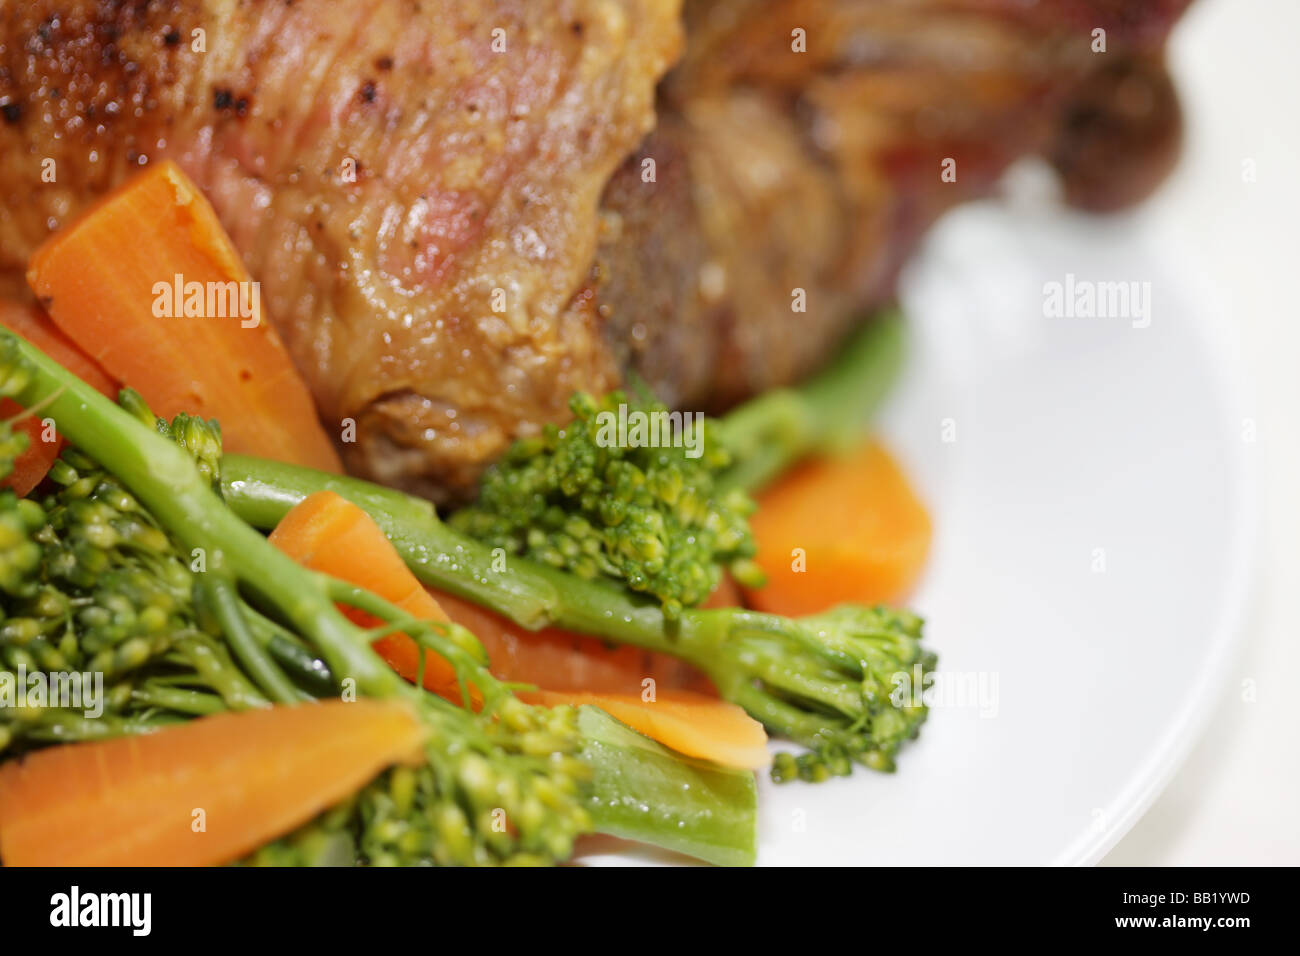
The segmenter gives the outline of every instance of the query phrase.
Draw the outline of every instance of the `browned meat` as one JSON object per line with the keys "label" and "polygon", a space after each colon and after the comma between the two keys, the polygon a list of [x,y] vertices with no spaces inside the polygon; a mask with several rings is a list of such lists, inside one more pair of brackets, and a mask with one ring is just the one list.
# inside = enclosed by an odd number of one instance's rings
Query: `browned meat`
{"label": "browned meat", "polygon": [[[265,302],[332,429],[354,418],[357,441],[342,448],[352,470],[437,497],[462,490],[512,438],[562,416],[573,389],[606,389],[631,367],[675,404],[721,406],[806,373],[834,348],[860,308],[887,297],[898,268],[921,231],[950,205],[988,190],[1009,161],[1035,151],[1053,159],[1078,203],[1101,209],[1132,200],[1159,180],[1178,140],[1177,106],[1159,60],[1164,33],[1187,0],[1041,0],[690,0],[598,0],[305,0],[232,4],[208,0],[0,0],[0,294],[22,294],[21,267],[35,245],[90,200],[148,161],[174,157],[206,190],[263,290]],[[1092,52],[1092,30],[1107,30],[1107,52]],[[56,161],[57,182],[41,182],[42,159]],[[955,160],[956,182],[943,181],[941,162]],[[791,311],[796,288],[806,295],[806,313]],[[804,30],[806,53],[791,49],[794,30]]]}
{"label": "browned meat", "polygon": [[[678,0],[503,0],[486,6],[477,0],[256,3],[52,1],[4,4],[0,22],[0,151],[5,187],[0,259],[12,292],[29,252],[49,231],[136,166],[163,157],[175,158],[208,194],[262,289],[266,305],[335,434],[343,418],[355,418],[357,442],[342,447],[349,466],[365,475],[429,492],[464,484],[519,431],[564,414],[572,390],[609,388],[618,376],[590,296],[575,295],[586,283],[595,245],[598,198],[610,174],[652,126],[655,84],[679,52]],[[57,184],[41,184],[41,160],[56,160]],[[191,46],[195,29],[205,30],[205,53]]]}
{"label": "browned meat", "polygon": [[[598,251],[599,291],[620,356],[670,402],[718,409],[765,388],[793,381],[817,367],[866,306],[888,299],[898,269],[925,228],[950,206],[989,191],[1009,163],[1025,154],[1043,153],[1063,172],[1070,201],[1103,210],[1137,200],[1163,177],[1177,151],[1179,109],[1160,59],[1163,37],[1187,0],[1136,5],[1119,0],[1065,0],[1027,4],[1017,0],[912,0],[908,3],[840,0],[687,0],[687,51],[662,88],[658,129],[614,177],[604,199],[616,222]],[[660,182],[646,185],[639,175],[645,156],[656,157]],[[807,291],[807,313],[792,313],[792,289]],[[1094,52],[1092,30],[1106,29],[1106,53]],[[955,183],[940,178],[946,159],[955,161]],[[806,37],[807,53],[791,50],[797,29]]]}

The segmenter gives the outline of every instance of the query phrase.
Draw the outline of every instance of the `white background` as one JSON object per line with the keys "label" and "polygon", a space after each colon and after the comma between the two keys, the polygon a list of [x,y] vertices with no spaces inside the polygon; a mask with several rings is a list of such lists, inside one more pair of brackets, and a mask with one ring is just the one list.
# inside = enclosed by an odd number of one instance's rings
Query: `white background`
{"label": "white background", "polygon": [[[1256,456],[1261,522],[1253,599],[1243,653],[1224,681],[1225,690],[1205,736],[1163,795],[1103,862],[1110,865],[1300,864],[1300,427],[1300,88],[1300,0],[1198,0],[1175,31],[1170,48],[1171,66],[1184,101],[1188,130],[1184,160],[1175,175],[1144,211],[1190,280],[1213,283],[1227,329],[1224,358],[1240,372],[1258,435],[1249,452]],[[1256,182],[1242,181],[1247,160],[1255,162]]]}

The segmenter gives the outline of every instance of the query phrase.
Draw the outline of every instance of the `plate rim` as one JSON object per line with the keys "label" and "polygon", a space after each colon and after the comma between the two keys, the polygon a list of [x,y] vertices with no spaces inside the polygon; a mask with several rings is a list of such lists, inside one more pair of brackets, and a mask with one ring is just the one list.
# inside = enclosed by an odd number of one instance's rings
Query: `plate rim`
{"label": "plate rim", "polygon": [[[1236,488],[1232,503],[1233,533],[1227,562],[1228,582],[1214,622],[1209,653],[1204,656],[1190,692],[1184,696],[1177,716],[1143,764],[1102,811],[1103,827],[1090,827],[1058,853],[1048,866],[1096,866],[1155,804],[1199,744],[1231,687],[1225,672],[1244,650],[1249,626],[1251,599],[1255,591],[1261,514],[1259,500],[1258,463],[1244,441],[1224,463]],[[1195,307],[1182,315],[1205,363],[1224,428],[1230,420],[1245,421],[1249,389],[1241,355],[1213,348],[1212,327],[1206,311]],[[1165,274],[1186,277],[1181,269],[1170,270],[1167,254],[1153,254]],[[1211,301],[1189,289],[1192,299]],[[1205,277],[1189,284],[1205,288]]]}

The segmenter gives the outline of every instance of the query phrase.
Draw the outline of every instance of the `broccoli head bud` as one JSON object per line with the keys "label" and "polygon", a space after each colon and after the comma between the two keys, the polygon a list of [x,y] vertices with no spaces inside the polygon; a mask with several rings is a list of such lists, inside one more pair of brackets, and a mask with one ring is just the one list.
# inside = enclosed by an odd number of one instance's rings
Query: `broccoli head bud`
{"label": "broccoli head bud", "polygon": [[[167,535],[122,483],[77,449],[68,447],[51,467],[47,482],[54,490],[41,500],[16,498],[9,491],[0,496],[0,588],[7,597],[0,627],[0,657],[6,666],[48,670],[83,669],[113,677],[138,669],[170,652],[177,640],[197,629],[192,570]],[[182,414],[170,422],[155,417],[137,393],[124,389],[120,405],[192,454],[205,480],[219,487],[220,433],[215,423]],[[14,355],[5,382],[22,382],[23,358]],[[17,437],[6,422],[0,435],[0,467],[5,467],[5,443]]]}
{"label": "broccoli head bud", "polygon": [[200,473],[216,492],[220,493],[220,465],[223,449],[219,422],[215,419],[205,419],[180,412],[171,421],[154,415],[141,395],[133,389],[124,388],[119,395],[119,404],[141,421],[186,450],[194,459]]}
{"label": "broccoli head bud", "polygon": [[[770,729],[809,749],[805,754],[779,754],[771,770],[777,782],[798,779],[816,782],[850,773],[853,762],[881,771],[894,771],[896,754],[905,742],[917,736],[929,710],[921,693],[938,663],[936,656],[922,645],[922,620],[912,613],[881,607],[842,605],[820,614],[795,619],[735,609],[689,611],[674,642],[680,653],[710,675],[723,697],[741,705]],[[914,694],[899,693],[908,686],[918,689]]]}
{"label": "broccoli head bud", "polygon": [[720,492],[714,481],[732,462],[716,432],[717,422],[682,415],[678,430],[660,429],[658,441],[619,441],[618,430],[610,425],[621,420],[670,422],[666,407],[655,401],[632,401],[618,390],[598,400],[580,392],[569,402],[575,418],[563,427],[548,425],[539,436],[520,440],[484,475],[478,501],[451,516],[453,527],[509,554],[524,555],[588,579],[609,578],[657,599],[671,619],[684,608],[700,604],[718,585],[724,568],[745,584],[761,583],[761,574],[752,560],[756,548],[746,519],[755,506],[743,491]]}

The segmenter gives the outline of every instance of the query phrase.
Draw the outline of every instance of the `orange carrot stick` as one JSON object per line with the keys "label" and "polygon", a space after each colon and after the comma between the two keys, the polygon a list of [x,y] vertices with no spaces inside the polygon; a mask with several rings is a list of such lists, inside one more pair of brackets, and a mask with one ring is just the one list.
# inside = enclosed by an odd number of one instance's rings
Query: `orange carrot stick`
{"label": "orange carrot stick", "polygon": [[[116,383],[66,336],[37,308],[6,301],[0,303],[0,325],[18,334],[103,394],[113,397],[117,391]],[[20,496],[24,496],[44,478],[62,448],[62,438],[55,433],[52,437],[42,424],[40,415],[23,418],[14,428],[28,435],[28,448],[15,460],[13,469],[9,476],[0,482],[0,487],[10,487]],[[11,418],[21,413],[21,407],[10,399],[0,400],[0,418]]]}
{"label": "orange carrot stick", "polygon": [[[488,652],[492,673],[504,680],[538,685],[542,690],[518,694],[523,700],[548,706],[592,704],[640,732],[679,752],[730,766],[754,769],[767,765],[766,731],[740,707],[718,700],[714,688],[702,674],[677,659],[627,646],[610,647],[598,639],[557,629],[529,631],[503,617],[453,595],[432,592],[449,617],[475,634]],[[730,579],[706,602],[711,606],[734,604],[739,595]],[[652,700],[642,696],[653,687]]]}
{"label": "orange carrot stick", "polygon": [[417,757],[425,729],[409,709],[397,703],[362,700],[352,703],[336,701],[222,714],[176,725],[153,734],[53,747],[0,765],[0,857],[9,866],[164,866],[213,865],[229,862],[286,833],[357,791],[387,766]]}
{"label": "orange carrot stick", "polygon": [[932,529],[928,514],[894,460],[880,444],[871,441],[843,458],[821,458],[803,463],[761,493],[751,524],[758,547],[757,561],[767,576],[766,586],[746,591],[747,604],[760,610],[791,616],[815,613],[844,602],[893,603],[905,597],[916,582],[928,553]]}
{"label": "orange carrot stick", "polygon": [[[365,511],[332,491],[324,490],[308,495],[284,516],[268,539],[300,564],[375,593],[418,619],[442,621],[450,620],[436,601],[416,580],[382,530]],[[413,682],[418,674],[419,648],[410,636],[399,633],[380,638],[372,647],[404,678]],[[462,699],[453,666],[430,649],[425,654],[424,687],[458,703]],[[372,618],[352,608],[343,608],[347,615],[365,627],[376,623]],[[481,704],[481,696],[471,687],[471,697],[475,705]]]}
{"label": "orange carrot stick", "polygon": [[718,699],[683,691],[658,691],[653,701],[637,696],[590,692],[540,690],[518,694],[525,701],[549,706],[589,704],[599,708],[641,733],[683,754],[712,761],[723,766],[754,770],[765,768],[770,761],[764,726],[749,716],[741,707]]}
{"label": "orange carrot stick", "polygon": [[530,631],[487,609],[442,591],[430,592],[448,617],[477,636],[488,654],[491,672],[502,680],[533,684],[553,690],[639,695],[648,677],[661,689],[712,692],[712,688],[699,672],[677,659],[628,646],[611,646],[598,639],[554,628]]}
{"label": "orange carrot stick", "polygon": [[335,472],[341,470],[337,453],[320,424],[307,389],[275,331],[261,313],[260,297],[207,200],[174,163],[164,162],[149,167],[50,238],[36,252],[29,263],[28,282],[56,324],[118,380],[138,390],[158,415],[169,418],[182,411],[220,420],[226,450],[259,455]]}

